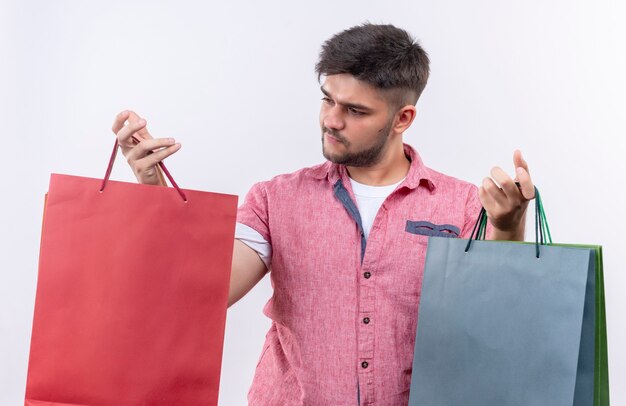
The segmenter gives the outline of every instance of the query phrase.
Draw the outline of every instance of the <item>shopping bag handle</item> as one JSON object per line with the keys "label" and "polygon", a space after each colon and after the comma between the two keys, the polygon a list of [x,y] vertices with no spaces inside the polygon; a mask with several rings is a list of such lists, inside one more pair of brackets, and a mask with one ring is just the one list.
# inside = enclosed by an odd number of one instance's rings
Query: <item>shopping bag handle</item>
{"label": "shopping bag handle", "polygon": [[[115,159],[117,154],[119,143],[116,137],[115,142],[110,158],[106,172],[101,184],[100,192],[103,192],[107,182],[110,176]],[[175,188],[185,203],[187,202],[187,197],[174,180],[170,173],[162,161],[159,161],[158,164],[165,174],[174,188]],[[133,141],[137,143],[140,142],[133,135],[132,137]]]}
{"label": "shopping bag handle", "polygon": [[[552,239],[544,208],[539,190],[535,186],[535,235],[536,257],[540,258],[540,245],[552,244]],[[485,240],[487,222],[488,220],[486,210],[482,207],[465,249],[465,253],[469,251],[473,239],[474,240]],[[516,182],[518,188],[520,183]]]}

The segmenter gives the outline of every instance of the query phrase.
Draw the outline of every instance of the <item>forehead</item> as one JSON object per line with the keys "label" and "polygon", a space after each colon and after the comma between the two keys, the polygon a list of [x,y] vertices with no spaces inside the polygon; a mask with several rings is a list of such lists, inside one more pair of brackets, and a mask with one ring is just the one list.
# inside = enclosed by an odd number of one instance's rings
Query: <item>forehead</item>
{"label": "forehead", "polygon": [[336,101],[345,104],[361,104],[369,106],[372,108],[378,108],[386,105],[386,100],[378,89],[369,84],[359,80],[349,74],[336,74],[325,77],[321,88]]}

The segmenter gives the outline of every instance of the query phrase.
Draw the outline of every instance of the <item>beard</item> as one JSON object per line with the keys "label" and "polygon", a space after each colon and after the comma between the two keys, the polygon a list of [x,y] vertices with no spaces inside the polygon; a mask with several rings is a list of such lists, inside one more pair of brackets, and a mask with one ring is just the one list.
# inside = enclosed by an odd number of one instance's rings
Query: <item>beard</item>
{"label": "beard", "polygon": [[351,143],[341,134],[335,130],[322,126],[322,148],[323,156],[328,160],[336,164],[355,167],[369,167],[379,163],[386,149],[388,140],[394,120],[390,119],[384,128],[380,129],[373,145],[359,151],[350,152],[346,152],[342,154],[331,154],[326,150],[325,145],[324,133],[328,133],[334,137],[347,148],[350,149]]}

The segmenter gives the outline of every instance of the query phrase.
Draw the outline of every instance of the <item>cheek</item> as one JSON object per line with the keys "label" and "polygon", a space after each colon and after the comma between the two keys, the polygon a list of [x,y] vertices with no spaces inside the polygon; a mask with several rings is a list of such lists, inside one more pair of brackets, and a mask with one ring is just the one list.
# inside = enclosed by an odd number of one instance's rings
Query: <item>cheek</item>
{"label": "cheek", "polygon": [[379,135],[383,129],[380,124],[377,120],[361,120],[353,123],[353,128],[355,133],[361,135],[362,140],[369,140],[376,139]]}

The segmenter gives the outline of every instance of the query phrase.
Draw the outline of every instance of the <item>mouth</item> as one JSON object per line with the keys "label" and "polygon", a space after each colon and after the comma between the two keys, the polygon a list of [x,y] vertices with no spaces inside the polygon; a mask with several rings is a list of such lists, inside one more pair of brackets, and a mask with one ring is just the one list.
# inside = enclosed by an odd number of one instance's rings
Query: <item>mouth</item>
{"label": "mouth", "polygon": [[324,135],[327,140],[332,143],[343,144],[344,144],[344,142],[338,138],[332,135],[327,132],[324,132]]}
{"label": "mouth", "polygon": [[336,142],[339,142],[339,139],[332,135],[328,133],[325,133],[325,136],[329,139]]}

